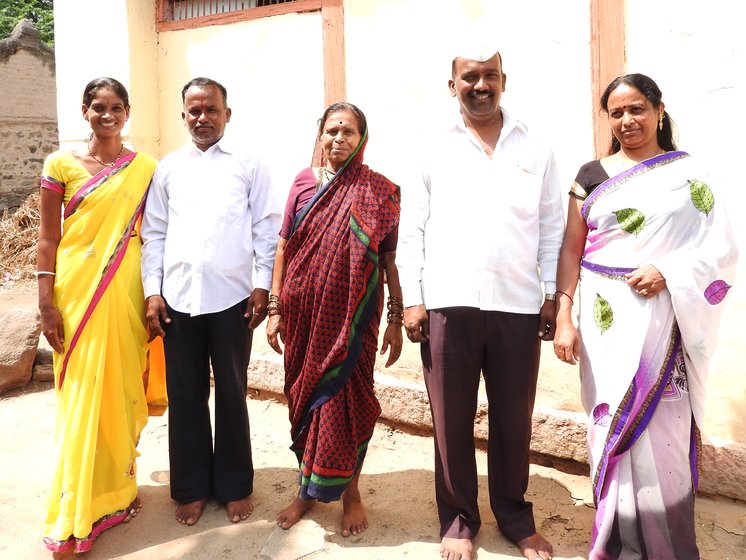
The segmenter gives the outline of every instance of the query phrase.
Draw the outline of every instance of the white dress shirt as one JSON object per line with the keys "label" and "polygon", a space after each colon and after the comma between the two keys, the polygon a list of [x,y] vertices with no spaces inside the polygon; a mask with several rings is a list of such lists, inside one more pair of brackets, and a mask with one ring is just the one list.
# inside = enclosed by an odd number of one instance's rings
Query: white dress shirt
{"label": "white dress shirt", "polygon": [[248,297],[253,289],[252,266],[255,262],[256,287],[269,290],[281,216],[278,203],[272,190],[268,171],[258,158],[234,149],[224,138],[203,152],[191,143],[164,158],[158,165],[152,180],[144,212],[141,233],[144,243],[142,250],[142,277],[145,297],[161,294],[173,309],[193,316],[222,311]]}
{"label": "white dress shirt", "polygon": [[427,309],[463,306],[481,309],[526,314],[537,314],[543,302],[541,281],[547,293],[554,293],[558,257],[564,231],[564,217],[558,173],[551,151],[531,138],[524,124],[512,119],[503,108],[503,128],[492,157],[487,155],[472,132],[468,130],[459,114],[454,125],[434,138],[426,147],[429,151],[423,156],[421,181],[402,187],[402,209],[397,260],[406,307],[424,303]]}

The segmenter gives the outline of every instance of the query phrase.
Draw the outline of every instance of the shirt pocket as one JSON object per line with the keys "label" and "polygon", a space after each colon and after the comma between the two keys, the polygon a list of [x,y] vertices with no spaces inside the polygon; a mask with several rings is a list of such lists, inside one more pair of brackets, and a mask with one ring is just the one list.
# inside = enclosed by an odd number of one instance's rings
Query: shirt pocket
{"label": "shirt pocket", "polygon": [[520,220],[528,220],[538,216],[542,184],[542,177],[524,168],[516,166],[505,170],[503,181],[501,179],[500,199],[495,203]]}

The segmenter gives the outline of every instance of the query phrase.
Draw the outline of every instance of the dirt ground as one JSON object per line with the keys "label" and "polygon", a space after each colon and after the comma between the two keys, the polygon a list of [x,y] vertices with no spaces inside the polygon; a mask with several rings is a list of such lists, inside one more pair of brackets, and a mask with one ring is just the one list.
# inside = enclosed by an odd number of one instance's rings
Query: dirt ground
{"label": "dirt ground", "polygon": [[[85,558],[98,559],[223,559],[312,560],[437,559],[439,538],[433,486],[433,446],[431,437],[410,434],[380,423],[368,450],[361,486],[371,528],[357,537],[344,538],[339,534],[340,504],[318,504],[293,529],[284,532],[274,524],[276,512],[292,500],[297,488],[294,456],[289,450],[289,424],[285,405],[250,394],[248,399],[255,470],[254,513],[246,522],[231,524],[220,505],[210,501],[201,521],[193,528],[176,524],[168,489],[167,416],[151,417],[139,443],[138,482],[144,509],[132,522],[106,531]],[[33,383],[26,388],[0,397],[0,451],[3,486],[0,492],[0,559],[32,560],[50,557],[41,541],[41,529],[53,461],[54,390],[51,384]],[[586,558],[594,512],[589,478],[532,465],[528,497],[533,502],[538,529],[555,545],[555,559]],[[703,560],[746,559],[746,502],[700,497],[697,501],[697,536]],[[521,558],[517,548],[500,536],[489,508],[486,486],[486,454],[480,450],[477,454],[479,472],[480,506],[484,524],[476,542],[478,560]],[[12,308],[28,306],[35,298],[33,287],[23,286],[14,289],[0,288],[0,316]]]}

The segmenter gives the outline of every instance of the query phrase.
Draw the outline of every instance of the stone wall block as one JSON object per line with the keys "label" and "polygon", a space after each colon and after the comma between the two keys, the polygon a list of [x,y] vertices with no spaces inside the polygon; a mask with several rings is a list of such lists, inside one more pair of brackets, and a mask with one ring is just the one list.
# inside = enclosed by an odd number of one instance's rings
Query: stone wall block
{"label": "stone wall block", "polygon": [[57,126],[55,64],[54,50],[42,42],[37,31],[29,21],[23,20],[17,24],[11,37],[0,40],[0,81],[2,88],[0,99],[0,187],[0,213],[7,208],[13,210],[22,204],[31,193],[38,189],[38,181],[42,171],[44,158],[56,149],[59,143]]}
{"label": "stone wall block", "polygon": [[724,442],[720,444],[707,443],[703,445],[700,463],[700,472],[699,491],[704,494],[713,495],[718,495],[742,500],[746,500],[746,446],[736,442]]}
{"label": "stone wall block", "polygon": [[38,382],[54,382],[53,357],[53,351],[44,337],[40,337],[35,358],[33,365],[32,380]]}
{"label": "stone wall block", "polygon": [[18,310],[10,313],[0,319],[0,394],[12,389],[26,386],[31,379],[33,364],[36,354],[41,328],[40,320],[37,312],[28,310]]}
{"label": "stone wall block", "polygon": [[[540,456],[556,458],[574,465],[589,465],[586,435],[586,416],[582,413],[540,407],[536,407],[532,420],[531,451]],[[376,393],[382,409],[381,419],[390,423],[428,434],[432,434],[432,423],[427,393],[423,383],[406,383],[377,369],[375,373]],[[718,444],[707,442],[704,446],[701,460],[702,470],[699,489],[702,494],[722,496],[746,501],[746,446],[732,442],[722,442]],[[284,373],[282,357],[258,352],[253,354],[249,368],[249,388],[270,393],[283,400]],[[478,444],[485,444],[488,436],[488,407],[484,397],[480,397],[475,418],[474,438]]]}

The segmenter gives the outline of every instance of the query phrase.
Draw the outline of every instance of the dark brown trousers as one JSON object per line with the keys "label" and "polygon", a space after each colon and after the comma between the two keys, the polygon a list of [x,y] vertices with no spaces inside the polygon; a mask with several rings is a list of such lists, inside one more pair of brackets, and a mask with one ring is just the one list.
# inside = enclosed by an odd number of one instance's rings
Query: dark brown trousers
{"label": "dark brown trousers", "polygon": [[540,341],[537,335],[539,323],[538,316],[481,310],[475,308],[455,307],[429,311],[430,338],[421,351],[435,434],[435,467],[436,493],[442,537],[474,539],[481,525],[477,501],[477,474],[473,433],[480,376],[484,375],[489,410],[488,461],[488,482],[491,507],[502,533],[514,543],[536,532],[531,503],[523,499],[528,485],[531,425],[539,363]]}

